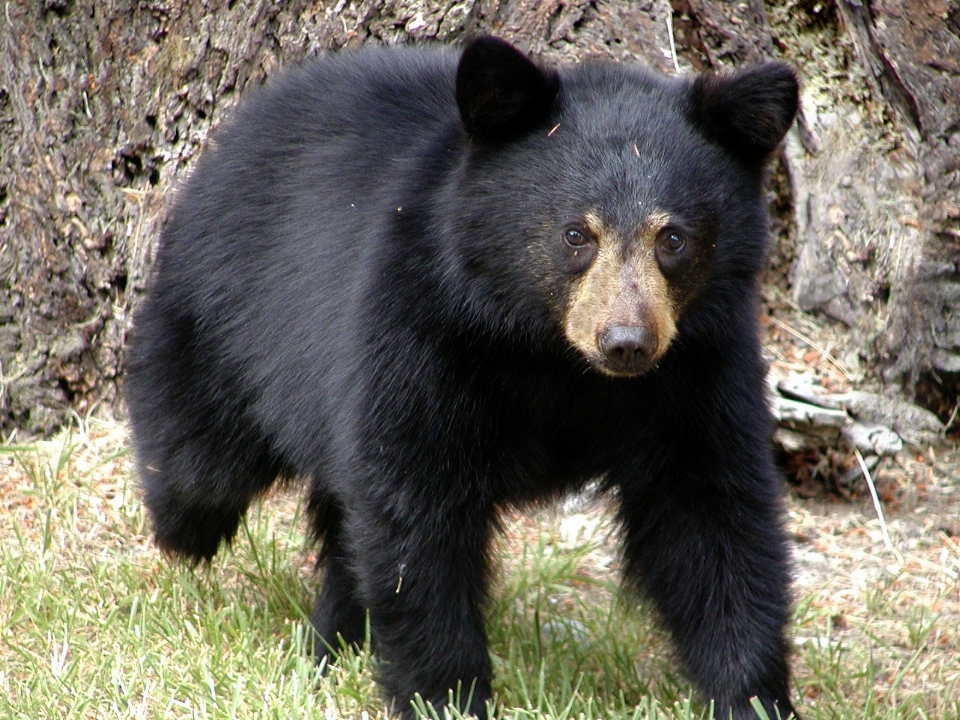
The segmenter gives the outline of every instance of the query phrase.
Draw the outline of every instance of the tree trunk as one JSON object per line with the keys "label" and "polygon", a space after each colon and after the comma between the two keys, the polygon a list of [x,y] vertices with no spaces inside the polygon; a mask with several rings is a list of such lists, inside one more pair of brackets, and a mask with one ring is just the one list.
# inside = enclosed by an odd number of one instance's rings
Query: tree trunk
{"label": "tree trunk", "polygon": [[[957,194],[960,184],[960,128],[958,124],[958,10],[932,0],[910,4],[910,12],[895,10],[902,3],[841,1],[836,11],[802,0],[787,5],[711,0],[508,0],[316,2],[120,2],[116,0],[24,0],[7,4],[0,24],[0,429],[33,435],[51,432],[74,412],[119,411],[124,337],[130,312],[141,294],[167,200],[196,158],[207,134],[244,92],[280,67],[314,53],[367,43],[458,42],[467,34],[496,33],[554,62],[596,56],[638,60],[666,72],[721,68],[776,57],[803,62],[804,23],[819,14],[816,37],[835,32],[840,45],[826,64],[799,65],[807,86],[803,122],[786,155],[793,195],[782,206],[797,209],[795,219],[783,219],[798,249],[792,277],[797,302],[811,310],[821,310],[849,325],[864,356],[890,384],[927,377],[924,371],[960,371],[960,286]],[[835,77],[845,67],[853,81]]]}
{"label": "tree trunk", "polygon": [[960,361],[960,4],[943,0],[920,0],[908,3],[897,0],[839,0],[837,7],[842,54],[850,95],[823,102],[820,76],[804,96],[800,131],[788,146],[789,165],[794,185],[798,251],[792,274],[794,296],[804,311],[820,310],[852,329],[852,344],[867,363],[878,369],[884,383],[914,391],[945,418],[956,407]]}

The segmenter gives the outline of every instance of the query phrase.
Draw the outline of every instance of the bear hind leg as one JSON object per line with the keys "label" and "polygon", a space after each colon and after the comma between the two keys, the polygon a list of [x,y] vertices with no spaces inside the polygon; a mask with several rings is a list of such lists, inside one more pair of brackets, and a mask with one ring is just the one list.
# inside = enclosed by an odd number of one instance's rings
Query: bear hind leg
{"label": "bear hind leg", "polygon": [[311,621],[315,633],[314,644],[314,653],[317,663],[328,660],[344,646],[360,647],[364,641],[366,633],[366,611],[359,599],[359,593],[356,579],[349,566],[349,559],[343,541],[342,514],[335,501],[316,487],[311,496],[308,508],[315,536],[322,545],[317,565],[324,568],[322,588],[314,604]]}
{"label": "bear hind leg", "polygon": [[238,391],[240,384],[217,359],[216,355],[201,340],[196,319],[161,298],[149,299],[136,320],[127,368],[126,391],[140,478],[158,546],[165,551],[197,562],[211,559],[222,541],[231,541],[252,498],[266,490],[282,472],[282,465],[259,429],[249,420],[245,397]]}
{"label": "bear hind leg", "polygon": [[145,503],[151,514],[156,542],[162,550],[197,562],[211,560],[222,542],[230,542],[236,534],[241,519],[253,498],[262,493],[283,473],[281,464],[272,457],[265,443],[247,434],[239,437],[236,426],[226,437],[210,427],[163,443],[150,443],[150,447],[141,449],[140,467]]}

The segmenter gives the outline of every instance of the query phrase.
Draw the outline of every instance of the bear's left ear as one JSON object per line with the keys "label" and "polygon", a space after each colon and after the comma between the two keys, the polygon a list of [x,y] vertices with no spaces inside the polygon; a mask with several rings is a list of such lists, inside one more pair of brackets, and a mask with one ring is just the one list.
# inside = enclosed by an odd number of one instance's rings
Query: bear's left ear
{"label": "bear's left ear", "polygon": [[747,162],[754,164],[763,163],[778,146],[794,121],[799,105],[799,83],[792,69],[781,63],[769,63],[730,74],[706,74],[698,76],[691,86],[690,95],[694,123],[710,138]]}
{"label": "bear's left ear", "polygon": [[541,68],[516,48],[505,41],[492,37],[481,37],[471,42],[464,50],[459,63],[456,80],[456,99],[464,126],[470,136],[479,140],[509,140],[520,136],[546,120],[553,108],[559,88],[559,76],[555,71]]}

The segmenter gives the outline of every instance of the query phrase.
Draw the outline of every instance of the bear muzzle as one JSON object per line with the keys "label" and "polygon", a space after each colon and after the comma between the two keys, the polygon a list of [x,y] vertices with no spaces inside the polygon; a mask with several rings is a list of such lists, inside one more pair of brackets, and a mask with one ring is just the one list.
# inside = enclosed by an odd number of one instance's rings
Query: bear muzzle
{"label": "bear muzzle", "polygon": [[658,339],[655,333],[643,326],[614,324],[610,326],[598,335],[598,344],[602,355],[603,365],[602,369],[609,374],[620,375],[637,375],[651,368],[657,359]]}

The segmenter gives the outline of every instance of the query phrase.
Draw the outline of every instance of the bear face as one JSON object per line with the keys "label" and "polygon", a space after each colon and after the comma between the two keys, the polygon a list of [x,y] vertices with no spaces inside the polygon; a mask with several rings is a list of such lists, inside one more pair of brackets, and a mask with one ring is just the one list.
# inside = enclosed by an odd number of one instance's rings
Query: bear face
{"label": "bear face", "polygon": [[[531,315],[540,315],[547,327],[560,328],[568,343],[594,368],[610,376],[637,376],[656,366],[678,334],[684,314],[699,296],[714,316],[723,317],[724,282],[749,282],[759,273],[764,256],[765,216],[757,201],[763,163],[776,146],[796,112],[797,85],[790,70],[778,64],[727,78],[670,80],[633,68],[600,63],[584,64],[558,73],[540,69],[513,49],[490,43],[491,47],[465,52],[458,75],[458,98],[471,143],[457,195],[478,198],[450,229],[469,228],[461,247],[466,271],[489,275],[484,291],[495,297],[524,297],[528,304],[517,306],[527,328]],[[483,73],[513,79],[511,89],[500,96],[484,87]],[[713,288],[715,257],[720,252],[724,266]],[[485,117],[499,118],[488,127],[482,123]],[[490,239],[487,245],[477,245],[476,236]],[[492,254],[493,262],[477,256],[478,252]]]}
{"label": "bear face", "polygon": [[596,478],[612,496],[621,530],[625,579],[653,602],[676,645],[680,662],[720,716],[749,720],[755,696],[772,716],[790,714],[785,628],[789,609],[789,574],[755,315],[757,277],[764,258],[763,165],[793,120],[798,86],[790,70],[774,63],[727,76],[669,80],[626,65],[599,62],[547,70],[501,40],[479,37],[460,54],[382,49],[332,55],[282,75],[235,110],[180,193],[161,238],[151,291],[135,314],[125,387],[145,500],[161,548],[195,561],[208,560],[233,536],[250,502],[281,476],[306,478],[312,534],[322,545],[323,586],[312,616],[320,658],[340,643],[362,644],[368,617],[383,686],[406,719],[415,693],[440,707],[457,686],[475,690],[463,710],[485,718],[493,690],[482,612],[490,574],[489,547],[500,509],[577,490]]}

